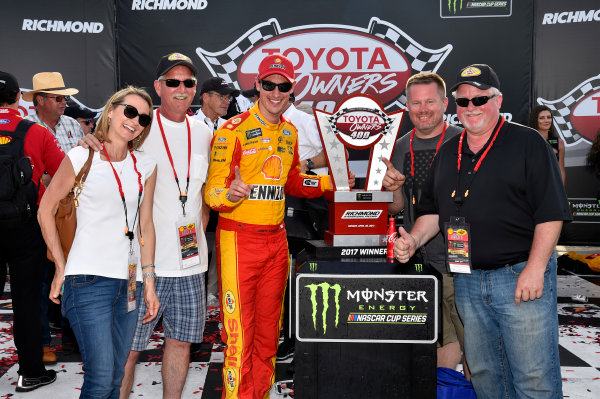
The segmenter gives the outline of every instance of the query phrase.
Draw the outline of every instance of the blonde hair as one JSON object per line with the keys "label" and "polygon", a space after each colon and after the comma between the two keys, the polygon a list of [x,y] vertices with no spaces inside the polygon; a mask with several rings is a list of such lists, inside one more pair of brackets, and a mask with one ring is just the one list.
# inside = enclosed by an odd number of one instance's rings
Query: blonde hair
{"label": "blonde hair", "polygon": [[[98,122],[93,135],[99,140],[105,142],[110,142],[108,136],[109,124],[110,126],[108,114],[114,107],[114,105],[122,102],[127,95],[136,95],[145,100],[148,104],[150,111],[149,115],[152,121],[153,115],[153,106],[151,97],[144,89],[131,86],[129,86],[113,94],[104,106],[104,110]],[[133,150],[138,149],[146,139],[149,133],[151,127],[151,123],[141,131],[143,132],[132,140],[128,141],[128,147]]]}

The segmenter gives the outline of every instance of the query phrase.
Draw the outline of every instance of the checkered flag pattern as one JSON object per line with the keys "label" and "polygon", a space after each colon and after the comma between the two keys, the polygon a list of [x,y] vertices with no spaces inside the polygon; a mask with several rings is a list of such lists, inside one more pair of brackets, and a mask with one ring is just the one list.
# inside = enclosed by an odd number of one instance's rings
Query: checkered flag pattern
{"label": "checkered flag pattern", "polygon": [[196,49],[196,53],[205,64],[213,76],[220,77],[224,79],[226,83],[233,84],[237,89],[241,90],[236,74],[238,65],[242,57],[254,47],[259,45],[263,42],[279,34],[280,28],[276,19],[271,19],[264,23],[257,25],[234,43],[226,49],[218,52],[209,52],[199,47]]}
{"label": "checkered flag pattern", "polygon": [[413,73],[428,72],[436,72],[442,62],[449,54],[453,50],[453,45],[449,44],[437,50],[425,48],[397,27],[387,22],[376,18],[372,18],[369,25],[369,33],[380,38],[401,50],[407,57],[410,63]]}
{"label": "checkered flag pattern", "polygon": [[[400,49],[407,57],[414,74],[422,72],[436,72],[444,60],[452,50],[453,46],[449,44],[437,50],[425,48],[397,27],[387,22],[375,17],[371,19],[369,26],[369,33],[382,39],[388,43]],[[405,109],[406,101],[406,95],[404,90],[401,96],[392,104],[385,108],[388,110],[399,109]]]}
{"label": "checkered flag pattern", "polygon": [[571,109],[575,104],[589,93],[600,88],[600,74],[582,83],[562,98],[552,101],[541,98],[536,99],[538,104],[548,106],[552,111],[554,121],[554,125],[565,142],[566,145],[573,145],[583,139],[583,138],[572,125],[571,120]]}

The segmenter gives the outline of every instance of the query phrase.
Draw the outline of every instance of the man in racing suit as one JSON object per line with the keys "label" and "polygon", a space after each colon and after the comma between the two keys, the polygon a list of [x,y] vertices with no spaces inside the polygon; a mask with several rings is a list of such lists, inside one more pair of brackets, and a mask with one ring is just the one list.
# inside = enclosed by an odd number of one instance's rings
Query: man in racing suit
{"label": "man in racing suit", "polygon": [[332,190],[329,176],[308,176],[300,173],[297,130],[289,120],[281,116],[289,99],[289,93],[294,87],[294,69],[290,60],[278,53],[266,57],[260,64],[256,87],[260,94],[259,101],[249,110],[227,121],[215,134],[212,142],[211,159],[205,194],[207,205],[220,212],[216,238],[217,264],[219,268],[221,312],[223,325],[222,338],[227,344],[223,369],[223,398],[266,398],[274,381],[274,365],[281,323],[282,303],[289,269],[288,248],[283,220],[284,216],[284,193],[300,197],[320,197],[325,190]]}

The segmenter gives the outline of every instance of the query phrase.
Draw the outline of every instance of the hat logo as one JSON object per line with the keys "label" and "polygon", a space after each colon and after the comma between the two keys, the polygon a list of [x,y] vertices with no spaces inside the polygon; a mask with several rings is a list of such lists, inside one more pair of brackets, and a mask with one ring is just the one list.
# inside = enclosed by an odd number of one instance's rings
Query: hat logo
{"label": "hat logo", "polygon": [[286,69],[285,65],[281,64],[272,64],[271,63],[270,68],[277,68],[285,70]]}
{"label": "hat logo", "polygon": [[481,70],[475,67],[469,67],[462,71],[461,73],[461,77],[465,77],[476,76],[481,75]]}
{"label": "hat logo", "polygon": [[174,53],[170,55],[169,54],[168,60],[172,61],[179,60],[183,60],[191,62],[191,60],[186,56],[180,53]]}

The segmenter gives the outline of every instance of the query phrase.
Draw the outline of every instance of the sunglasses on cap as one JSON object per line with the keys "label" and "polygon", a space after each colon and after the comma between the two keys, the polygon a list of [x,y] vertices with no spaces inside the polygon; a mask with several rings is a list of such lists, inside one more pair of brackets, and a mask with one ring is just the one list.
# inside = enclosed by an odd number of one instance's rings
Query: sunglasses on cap
{"label": "sunglasses on cap", "polygon": [[484,105],[491,99],[498,96],[497,94],[493,94],[495,95],[487,96],[481,96],[475,97],[471,99],[463,98],[456,98],[455,100],[457,105],[461,107],[468,107],[469,102],[472,102],[473,106],[477,107],[480,106]]}
{"label": "sunglasses on cap", "polygon": [[54,99],[55,101],[59,103],[63,101],[63,100],[67,102],[70,100],[70,96],[56,95],[58,96],[50,96],[46,95],[42,97]]}
{"label": "sunglasses on cap", "polygon": [[277,84],[273,82],[265,80],[261,80],[259,81],[261,84],[262,88],[266,91],[273,91],[276,87],[278,88],[280,92],[285,93],[289,92],[294,84],[287,82]]}
{"label": "sunglasses on cap", "polygon": [[164,81],[167,87],[173,88],[177,88],[183,82],[184,86],[187,88],[191,88],[195,86],[197,82],[195,79],[177,80],[179,79],[159,79],[159,81]]}
{"label": "sunglasses on cap", "polygon": [[132,119],[133,119],[138,116],[139,116],[139,123],[142,127],[146,127],[150,125],[151,121],[151,117],[149,115],[145,114],[140,114],[137,109],[133,106],[123,103],[116,103],[113,105],[119,105],[124,106],[124,114],[127,118]]}

